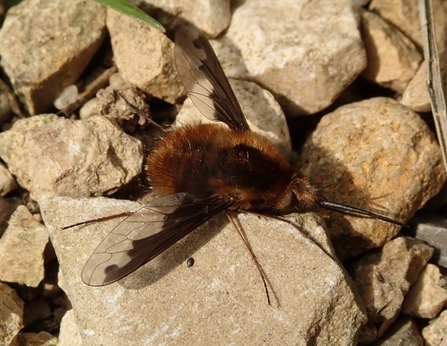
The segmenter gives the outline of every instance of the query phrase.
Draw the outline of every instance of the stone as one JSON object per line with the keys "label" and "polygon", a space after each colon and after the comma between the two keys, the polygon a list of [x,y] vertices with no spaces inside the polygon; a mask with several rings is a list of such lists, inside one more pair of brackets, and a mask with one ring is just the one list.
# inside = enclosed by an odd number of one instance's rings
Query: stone
{"label": "stone", "polygon": [[[431,112],[431,102],[430,97],[427,86],[427,62],[423,61],[415,75],[407,86],[399,102],[417,112]],[[439,53],[440,63],[441,77],[445,84],[447,81],[447,50]]]}
{"label": "stone", "polygon": [[[358,15],[350,0],[337,1],[330,4],[331,11],[327,11],[328,2],[324,1],[286,0],[281,2],[281,7],[276,0],[260,1],[245,1],[234,10],[232,21],[225,35],[213,45],[228,77],[253,81],[272,92],[285,111],[293,116],[315,113],[329,106],[360,73],[366,67],[366,58],[358,27]],[[284,18],[300,18],[297,20],[284,20]]]}
{"label": "stone", "polygon": [[3,345],[14,346],[18,346],[16,338],[19,332],[23,327],[23,308],[24,304],[15,291],[15,290],[4,283],[0,281],[0,314],[2,317],[0,320],[0,343]]}
{"label": "stone", "polygon": [[19,206],[14,214],[10,218],[8,227],[3,235],[0,239],[0,262],[3,264],[0,267],[0,280],[7,282],[12,282],[31,287],[38,287],[45,275],[44,260],[44,253],[49,241],[47,230],[43,225],[35,221],[27,208],[23,206]]}
{"label": "stone", "polygon": [[83,346],[82,338],[76,323],[76,318],[74,314],[74,310],[72,309],[67,311],[63,317],[60,328],[58,346]]}
{"label": "stone", "polygon": [[[40,206],[61,266],[67,294],[71,302],[84,343],[113,345],[155,343],[207,344],[211,343],[258,344],[291,344],[299,340],[304,344],[313,343],[327,345],[354,344],[358,330],[365,321],[362,307],[358,305],[348,277],[334,256],[323,226],[316,214],[291,215],[286,222],[251,214],[239,214],[236,221],[240,224],[249,243],[266,273],[272,305],[268,306],[261,278],[250,254],[233,227],[224,215],[215,217],[147,264],[118,282],[104,287],[89,287],[81,281],[82,268],[99,243],[121,220],[115,219],[63,230],[61,228],[75,223],[139,209],[139,203],[101,198],[72,199],[59,197],[42,201]],[[186,260],[193,255],[195,260],[194,267],[187,267]],[[130,329],[133,333],[123,332]]]}
{"label": "stone", "polygon": [[193,1],[185,0],[172,0],[168,1],[164,0],[147,0],[142,3],[146,4],[153,10],[149,10],[150,13],[155,12],[159,14],[157,10],[162,10],[163,14],[169,14],[170,16],[167,20],[163,21],[163,15],[156,16],[157,20],[161,20],[163,24],[169,25],[174,20],[181,20],[192,24],[204,32],[207,37],[212,38],[216,37],[226,29],[230,23],[231,19],[231,15],[230,0],[220,0],[222,1],[208,0]]}
{"label": "stone", "polygon": [[[284,113],[280,106],[271,93],[254,83],[229,79],[232,88],[240,104],[251,130],[260,134],[269,139],[286,158],[290,158],[291,154],[291,142],[286,120]],[[208,120],[195,106],[189,97],[184,103],[174,123],[174,127],[178,127],[186,124],[203,123],[216,123],[216,121]]]}
{"label": "stone", "polygon": [[123,127],[125,122],[131,122],[135,124],[142,125],[146,124],[150,119],[150,107],[147,101],[147,97],[143,92],[124,80],[118,72],[111,76],[109,85],[105,88],[98,91],[95,97],[87,102],[80,110],[80,118],[84,120],[98,114],[105,115],[114,119]]}
{"label": "stone", "polygon": [[12,7],[8,12],[0,32],[0,48],[1,64],[21,102],[25,105],[29,113],[33,115],[47,111],[62,91],[77,80],[101,44],[106,34],[105,25],[105,8],[94,1],[76,0],[71,1],[51,0],[29,0]]}
{"label": "stone", "polygon": [[432,259],[432,261],[440,266],[447,267],[447,240],[445,236],[447,229],[447,222],[445,218],[438,215],[418,213],[413,220],[412,223],[415,227],[414,237],[424,241],[435,248],[436,248],[435,254]]}
{"label": "stone", "polygon": [[164,33],[142,22],[110,9],[108,9],[107,16],[107,26],[110,32],[114,56],[114,60],[123,78],[149,94],[170,103],[175,103],[186,95],[185,91],[176,70],[174,59],[174,44]]}
{"label": "stone", "polygon": [[415,283],[420,273],[429,260],[433,253],[434,249],[423,242],[412,238],[404,237],[399,237],[388,242],[382,249],[372,251],[364,255],[358,260],[352,263],[349,270],[365,305],[368,315],[369,321],[376,324],[383,324],[389,321],[394,321],[401,308],[405,295],[408,291],[411,285]]}
{"label": "stone", "polygon": [[380,341],[374,343],[374,346],[424,346],[424,342],[419,330],[415,322],[411,319],[405,318],[394,323],[392,327]]}
{"label": "stone", "polygon": [[[369,6],[370,10],[378,14],[384,19],[391,23],[395,26],[420,47],[423,46],[422,32],[421,28],[419,15],[418,0],[372,0]],[[438,48],[440,52],[445,50],[447,41],[447,5],[445,1],[441,0],[431,0],[434,11],[433,10],[435,28],[436,32]]]}
{"label": "stone", "polygon": [[391,89],[399,93],[403,92],[410,81],[416,73],[423,58],[414,43],[397,29],[383,20],[379,15],[366,11],[361,11],[362,23],[362,36],[366,51],[368,64],[362,75],[366,79]]}
{"label": "stone", "polygon": [[431,112],[431,105],[430,98],[427,87],[427,62],[423,61],[418,70],[407,86],[401,98],[400,103],[417,112]]}
{"label": "stone", "polygon": [[411,288],[405,297],[405,300],[402,307],[402,312],[409,315],[421,318],[434,318],[439,314],[447,302],[447,290],[445,289],[447,282],[443,277],[438,267],[432,264],[428,264],[421,272],[417,281]]}
{"label": "stone", "polygon": [[430,321],[428,325],[422,329],[422,335],[424,339],[426,346],[437,346],[444,345],[447,333],[447,310],[444,310],[437,319]]}
{"label": "stone", "polygon": [[58,341],[57,337],[47,332],[43,331],[42,332],[36,333],[20,333],[18,339],[19,342],[21,346],[32,346],[36,345],[49,346],[54,346],[58,345]]}
{"label": "stone", "polygon": [[62,92],[54,102],[54,106],[59,110],[62,110],[69,106],[78,100],[79,94],[78,88],[76,85],[72,84],[64,89]]}
{"label": "stone", "polygon": [[[419,115],[389,98],[378,97],[346,105],[323,117],[316,129],[304,144],[300,158],[300,169],[328,200],[337,202],[372,211],[405,223],[432,197],[440,191],[446,180],[446,175],[439,146],[433,134]],[[368,249],[381,246],[400,232],[400,227],[382,221],[320,210],[326,215],[329,232],[338,256],[343,260],[356,256]]]}
{"label": "stone", "polygon": [[30,191],[32,198],[38,201],[44,197],[61,195],[72,196],[88,196],[112,193],[135,177],[141,172],[142,160],[142,145],[138,140],[125,134],[113,121],[101,116],[96,116],[84,121],[61,118],[53,114],[47,114],[17,121],[11,129],[0,134],[0,157],[6,162],[11,173],[15,175],[20,185]]}
{"label": "stone", "polygon": [[0,164],[0,196],[4,196],[6,195],[17,188],[17,184],[14,178],[5,166],[1,163]]}

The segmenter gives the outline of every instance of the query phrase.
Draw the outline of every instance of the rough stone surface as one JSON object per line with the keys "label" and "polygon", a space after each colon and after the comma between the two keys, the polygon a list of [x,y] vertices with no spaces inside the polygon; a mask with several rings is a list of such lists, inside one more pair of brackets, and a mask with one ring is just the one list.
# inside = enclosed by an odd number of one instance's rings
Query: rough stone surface
{"label": "rough stone surface", "polygon": [[13,282],[26,285],[29,287],[37,287],[43,279],[45,274],[44,261],[44,252],[49,240],[48,234],[46,228],[41,224],[35,221],[27,208],[23,206],[19,206],[14,214],[10,218],[8,227],[3,235],[0,239],[0,261],[2,264],[0,267],[0,280],[7,282]]}
{"label": "rough stone surface", "polygon": [[417,72],[409,83],[404,92],[400,101],[400,103],[417,112],[431,112],[431,107],[430,98],[427,87],[427,65],[426,61],[423,61],[419,68]]}
{"label": "rough stone surface", "polygon": [[433,253],[434,249],[421,241],[411,238],[399,237],[387,243],[382,249],[372,251],[366,254],[359,260],[352,264],[352,276],[361,296],[366,308],[370,322],[377,323],[382,323],[388,321],[393,321],[400,309],[405,295],[408,291],[411,285],[415,283],[421,271],[427,263]]}
{"label": "rough stone surface", "polygon": [[54,346],[58,345],[58,341],[57,337],[47,332],[43,331],[42,332],[36,333],[20,333],[18,337],[18,341],[20,344],[20,346],[32,346],[37,345],[50,346]]}
{"label": "rough stone surface", "polygon": [[175,103],[179,99],[185,95],[185,91],[176,70],[174,59],[174,44],[168,37],[159,30],[137,20],[124,15],[113,10],[109,9],[107,13],[107,26],[110,32],[114,55],[114,59],[123,78],[149,94],[171,103]]}
{"label": "rough stone surface", "polygon": [[444,310],[437,319],[430,321],[429,325],[422,329],[422,333],[426,346],[441,346],[445,343],[447,332],[447,310]]}
{"label": "rough stone surface", "polygon": [[[290,0],[281,1],[281,6],[274,0],[266,1],[245,1],[235,9],[230,26],[224,37],[214,44],[227,76],[256,82],[273,93],[284,108],[292,115],[315,113],[330,105],[366,66],[365,54],[358,27],[358,17],[350,1],[346,0],[328,3],[324,1]],[[299,20],[284,20],[284,18],[299,18]],[[326,10],[330,5],[330,11]]]}
{"label": "rough stone surface", "polygon": [[69,196],[88,196],[114,192],[119,187],[128,182],[141,172],[142,152],[142,145],[138,140],[125,134],[113,121],[101,116],[96,116],[84,121],[73,121],[58,117],[52,114],[47,114],[17,121],[11,129],[0,134],[0,156],[8,165],[10,172],[16,176],[20,185],[29,190],[33,199],[38,200],[44,197],[64,195]]}
{"label": "rough stone surface", "polygon": [[0,196],[4,196],[8,193],[12,191],[17,188],[17,184],[14,179],[10,172],[8,170],[4,165],[0,163]]}
{"label": "rough stone surface", "polygon": [[[372,0],[369,6],[370,10],[377,13],[383,18],[394,25],[407,36],[421,47],[423,46],[422,33],[420,23],[418,5],[418,0]],[[438,50],[442,51],[446,48],[447,40],[447,3],[443,0],[432,0],[434,11],[434,20],[437,37]]]}
{"label": "rough stone surface", "polygon": [[417,317],[424,318],[434,318],[439,314],[447,301],[447,291],[444,287],[447,285],[447,281],[443,277],[438,267],[432,264],[428,264],[423,270],[419,276],[418,281],[411,288],[405,297],[404,303],[401,310],[406,314]]}
{"label": "rough stone surface", "polygon": [[366,11],[362,11],[362,35],[367,55],[368,65],[361,75],[367,79],[398,92],[402,93],[417,71],[423,59],[413,42],[394,27],[386,22],[379,15]]}
{"label": "rough stone surface", "polygon": [[147,101],[147,97],[143,92],[124,80],[118,72],[110,77],[110,84],[105,88],[98,91],[95,97],[87,102],[80,110],[80,118],[84,120],[99,114],[115,119],[121,126],[127,129],[132,126],[131,132],[135,134],[135,125],[143,125],[150,121],[150,107]]}
{"label": "rough stone surface", "polygon": [[17,346],[16,337],[23,326],[23,308],[24,304],[15,291],[7,285],[1,282],[0,283],[0,343],[3,345]]}
{"label": "rough stone surface", "polygon": [[72,309],[67,311],[63,318],[61,323],[59,337],[58,346],[83,346],[82,338],[76,323],[76,318],[74,314],[74,310]]}
{"label": "rough stone surface", "polygon": [[[301,158],[301,170],[315,186],[322,188],[320,193],[330,200],[372,211],[405,222],[432,197],[438,193],[446,180],[440,149],[432,133],[420,116],[391,99],[379,97],[340,107],[335,111],[324,116],[303,147]],[[381,221],[331,212],[326,212],[331,216],[327,220],[332,241],[339,257],[345,259],[357,255],[370,248],[381,246],[398,233],[401,227]]]}
{"label": "rough stone surface", "polygon": [[[230,79],[230,83],[240,104],[252,131],[259,133],[271,141],[285,157],[289,158],[291,154],[291,142],[286,120],[283,111],[271,93],[255,84],[255,83]],[[184,103],[182,108],[176,118],[176,122],[173,126],[181,126],[185,124],[198,123],[217,122],[206,119],[195,106],[189,97]]]}
{"label": "rough stone surface", "polygon": [[400,321],[397,321],[381,340],[378,342],[374,343],[374,346],[423,346],[424,342],[419,330],[417,326],[414,321],[407,318]]}
{"label": "rough stone surface", "polygon": [[[88,258],[101,241],[119,221],[115,219],[78,228],[61,230],[65,226],[78,222],[138,209],[138,203],[100,198],[82,199],[52,198],[40,203],[42,214],[50,232],[64,278],[66,290],[74,309],[79,329],[85,344],[125,345],[160,344],[166,343],[173,344],[298,344],[339,345],[355,343],[357,331],[366,319],[350,286],[348,277],[334,258],[323,226],[316,214],[295,215],[287,219],[295,225],[250,214],[239,214],[238,218],[247,238],[262,266],[271,285],[272,306],[268,306],[261,279],[250,255],[234,228],[223,215],[214,218],[152,261],[117,283],[104,287],[88,287],[80,279],[82,269]],[[188,267],[185,262],[192,255],[196,261],[193,267]]]}
{"label": "rough stone surface", "polygon": [[445,236],[447,229],[447,220],[443,217],[431,214],[419,214],[419,212],[413,220],[413,222],[416,226],[413,236],[426,242],[430,245],[436,248],[436,252],[432,261],[440,266],[447,267],[447,240]]}
{"label": "rough stone surface", "polygon": [[[172,22],[172,17],[191,23],[205,33],[207,37],[213,38],[217,36],[229,26],[231,18],[230,0],[198,0],[194,1],[184,0],[146,0],[145,2],[151,7],[157,8],[170,15],[170,19]],[[162,18],[156,18],[164,23]]]}
{"label": "rough stone surface", "polygon": [[37,114],[47,111],[53,102],[66,87],[74,83],[79,77],[100,45],[105,35],[105,8],[92,0],[75,0],[71,1],[55,0],[29,0],[20,3],[9,10],[0,32],[0,47],[1,65],[8,76],[17,94],[28,110],[30,114]]}
{"label": "rough stone surface", "polygon": [[[430,98],[427,86],[427,62],[423,61],[414,77],[412,79],[405,90],[400,101],[400,103],[418,112],[431,112],[431,105]],[[447,82],[447,50],[440,53],[440,61],[441,77],[445,85]]]}

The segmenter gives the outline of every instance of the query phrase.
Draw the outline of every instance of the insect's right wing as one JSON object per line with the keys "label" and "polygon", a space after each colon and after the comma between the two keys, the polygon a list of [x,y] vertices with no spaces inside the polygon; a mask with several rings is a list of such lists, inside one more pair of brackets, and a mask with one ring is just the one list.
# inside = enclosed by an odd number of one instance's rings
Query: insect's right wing
{"label": "insect's right wing", "polygon": [[233,130],[241,132],[250,131],[249,125],[246,120],[239,103],[208,40],[199,30],[191,26],[183,26],[176,32],[175,39],[175,58],[177,69],[185,88],[197,109],[206,117],[211,120],[222,121]]}
{"label": "insect's right wing", "polygon": [[117,225],[98,246],[85,265],[82,274],[82,281],[91,286],[102,286],[115,282],[134,271],[147,262],[154,258],[207,220],[230,206],[231,202],[215,197],[197,201],[188,193],[178,193],[157,199],[144,206]]}

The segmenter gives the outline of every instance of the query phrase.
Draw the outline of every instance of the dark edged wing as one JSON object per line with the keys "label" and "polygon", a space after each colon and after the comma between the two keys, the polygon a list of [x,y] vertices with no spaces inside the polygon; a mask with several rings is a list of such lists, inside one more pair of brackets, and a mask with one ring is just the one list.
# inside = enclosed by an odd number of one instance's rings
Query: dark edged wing
{"label": "dark edged wing", "polygon": [[161,253],[209,219],[231,205],[231,203],[218,197],[213,197],[197,201],[188,193],[178,193],[157,199],[144,206],[118,224],[99,245],[86,263],[82,272],[82,281],[91,286],[103,286],[114,282],[129,274]]}
{"label": "dark edged wing", "polygon": [[185,88],[197,109],[206,117],[211,120],[222,121],[233,130],[241,132],[250,131],[249,125],[246,120],[239,103],[227,79],[211,45],[205,36],[197,29],[191,26],[183,26],[176,32],[175,39],[175,58],[177,69]]}

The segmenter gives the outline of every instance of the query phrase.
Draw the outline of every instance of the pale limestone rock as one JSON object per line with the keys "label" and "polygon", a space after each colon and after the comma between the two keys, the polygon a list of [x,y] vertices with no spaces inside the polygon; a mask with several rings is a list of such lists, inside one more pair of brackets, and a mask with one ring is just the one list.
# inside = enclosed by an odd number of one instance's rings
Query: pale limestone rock
{"label": "pale limestone rock", "polygon": [[[412,79],[405,90],[400,101],[400,103],[418,112],[431,112],[431,105],[430,98],[427,86],[427,62],[423,61],[414,77]],[[445,85],[447,82],[447,50],[440,53],[440,61],[441,77]]]}
{"label": "pale limestone rock", "polygon": [[14,178],[5,166],[1,163],[0,164],[0,196],[4,196],[8,193],[12,191],[17,188],[17,184]]}
{"label": "pale limestone rock", "polygon": [[447,290],[444,288],[447,283],[440,272],[439,268],[432,264],[428,264],[421,273],[416,284],[412,286],[410,290],[405,297],[404,303],[401,310],[406,314],[422,318],[434,318],[439,314],[447,301]]}
{"label": "pale limestone rock", "polygon": [[[379,97],[343,106],[331,113],[324,116],[311,136],[307,139],[301,154],[301,170],[315,186],[321,188],[320,193],[330,200],[369,210],[405,222],[432,197],[438,193],[446,180],[446,175],[439,146],[433,134],[419,115],[391,99]],[[327,220],[330,234],[338,255],[343,259],[355,256],[370,248],[382,246],[399,232],[400,227],[378,220],[345,215],[333,212],[323,212],[330,216]]]}
{"label": "pale limestone rock", "polygon": [[424,344],[423,339],[417,325],[413,322],[415,321],[406,318],[402,320],[395,323],[381,340],[375,343],[374,342],[374,346],[423,346]]}
{"label": "pale limestone rock", "polygon": [[[370,10],[378,14],[384,19],[391,23],[421,47],[423,46],[422,33],[419,15],[418,0],[372,0],[369,6]],[[446,48],[447,38],[447,3],[443,0],[432,0],[432,4],[434,9],[434,21],[437,38],[438,50],[442,51]]]}
{"label": "pale limestone rock", "polygon": [[147,101],[147,97],[143,92],[127,82],[117,73],[111,76],[109,85],[105,88],[98,91],[95,97],[87,102],[80,110],[80,118],[84,120],[99,114],[115,119],[118,123],[128,127],[132,124],[144,125],[150,120],[150,107]]}
{"label": "pale limestone rock", "polygon": [[[262,1],[246,0],[235,9],[231,23],[224,37],[214,44],[227,76],[256,82],[273,93],[285,110],[294,115],[315,113],[330,105],[366,66],[365,54],[358,27],[358,17],[349,0],[331,2],[329,6],[326,1],[282,0],[279,6],[277,0]],[[284,18],[294,18],[294,20],[284,20]],[[326,10],[330,5],[330,11]]]}
{"label": "pale limestone rock", "polygon": [[8,76],[16,92],[31,114],[37,114],[47,111],[53,102],[66,87],[74,83],[79,77],[97,50],[106,34],[105,25],[105,8],[94,1],[76,0],[71,1],[51,0],[28,0],[20,3],[9,10],[0,32],[0,45],[1,65]]}
{"label": "pale limestone rock", "polygon": [[79,96],[79,92],[78,87],[74,84],[72,84],[64,89],[57,99],[54,100],[54,106],[59,110],[61,110],[69,106],[73,103],[76,102]]}
{"label": "pale limestone rock", "polygon": [[60,328],[59,338],[58,346],[83,346],[82,338],[76,323],[76,319],[72,308],[71,310],[67,311],[63,317]]}
{"label": "pale limestone rock", "polygon": [[37,287],[43,279],[45,274],[44,261],[44,252],[49,240],[46,228],[41,224],[35,221],[27,208],[23,206],[19,206],[14,214],[10,218],[8,227],[3,235],[0,239],[0,269],[0,280],[8,282],[13,282],[26,285],[30,287]]}
{"label": "pale limestone rock", "polygon": [[54,346],[58,345],[58,338],[55,336],[47,332],[43,331],[42,331],[38,333],[20,333],[18,337],[18,340],[20,344],[20,346],[33,346],[37,345],[46,346]]}
{"label": "pale limestone rock", "polygon": [[[447,219],[443,216],[432,213],[419,213],[412,219],[412,224],[416,226],[414,232],[414,237],[424,241],[437,249],[434,263],[442,267],[447,267],[447,240],[445,236],[447,228]],[[445,192],[444,187],[438,195],[441,196]]]}
{"label": "pale limestone rock", "polygon": [[107,26],[110,32],[114,55],[114,59],[123,78],[149,94],[162,99],[170,103],[174,103],[186,94],[177,72],[174,61],[174,44],[164,33],[142,22],[110,9],[107,10]]}
{"label": "pale limestone rock", "polygon": [[[144,2],[150,6],[161,10],[171,16],[169,19],[172,23],[173,18],[178,19],[191,23],[205,33],[207,37],[213,38],[217,36],[229,26],[231,18],[230,0],[196,0],[192,1],[188,0],[145,0]],[[160,17],[156,17],[164,23],[162,14]],[[171,23],[167,22],[167,26]]]}
{"label": "pale limestone rock", "polygon": [[427,65],[426,61],[423,61],[414,77],[411,80],[405,90],[400,101],[400,103],[409,108],[417,112],[431,112],[431,107],[430,98],[427,87]]}
{"label": "pale limestone rock", "polygon": [[445,342],[447,338],[447,310],[444,310],[439,317],[431,321],[428,326],[427,326],[422,329],[422,333],[426,346],[444,346]]}
{"label": "pale limestone rock", "polygon": [[401,94],[417,71],[423,59],[413,42],[404,35],[397,29],[383,20],[379,15],[366,11],[362,11],[362,35],[367,55],[368,64],[365,70],[363,71],[362,76],[369,80],[396,91]]}
{"label": "pale limestone rock", "polygon": [[[331,345],[354,344],[358,330],[365,321],[363,311],[350,287],[349,279],[334,257],[323,227],[316,214],[294,215],[287,218],[293,224],[249,214],[237,215],[245,234],[263,268],[270,283],[272,306],[268,306],[261,279],[249,253],[236,232],[224,215],[215,217],[149,263],[120,281],[105,287],[88,287],[80,279],[84,264],[100,242],[121,220],[116,219],[62,231],[61,227],[75,223],[140,208],[138,203],[100,198],[81,199],[55,198],[41,202],[42,213],[61,265],[67,294],[73,306],[79,329],[85,344],[126,345],[141,345],[147,342],[158,344],[166,343],[173,344],[283,344],[308,344]],[[188,267],[185,262],[192,255],[196,261],[193,267]]]}
{"label": "pale limestone rock", "polygon": [[24,304],[15,291],[7,285],[1,282],[0,283],[0,316],[2,316],[0,319],[0,344],[4,345],[13,346],[17,346],[16,336],[23,327],[23,308]]}
{"label": "pale limestone rock", "polygon": [[88,196],[114,192],[118,188],[129,181],[141,172],[142,152],[142,145],[138,140],[125,134],[114,122],[101,116],[96,116],[84,121],[74,121],[47,114],[17,121],[11,129],[0,134],[0,156],[8,165],[10,172],[16,176],[20,185],[29,190],[33,199],[38,200],[44,197],[61,195],[74,196]]}
{"label": "pale limestone rock", "polygon": [[[255,83],[230,79],[230,84],[236,95],[249,125],[252,131],[261,134],[272,142],[285,157],[290,157],[291,153],[291,141],[284,113],[280,106],[271,93],[255,84]],[[215,121],[208,120],[195,106],[189,97],[184,103],[182,108],[176,118],[175,127],[182,126],[186,124],[203,123],[218,123]]]}
{"label": "pale limestone rock", "polygon": [[415,283],[419,274],[433,254],[434,249],[423,242],[412,238],[399,237],[387,243],[382,249],[365,254],[362,258],[352,264],[353,271],[351,271],[353,279],[365,304],[370,322],[383,324],[394,320],[401,308],[405,295],[408,291],[411,285]]}

